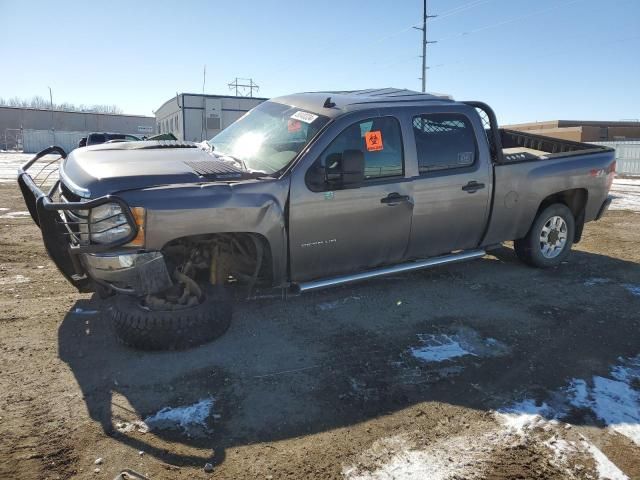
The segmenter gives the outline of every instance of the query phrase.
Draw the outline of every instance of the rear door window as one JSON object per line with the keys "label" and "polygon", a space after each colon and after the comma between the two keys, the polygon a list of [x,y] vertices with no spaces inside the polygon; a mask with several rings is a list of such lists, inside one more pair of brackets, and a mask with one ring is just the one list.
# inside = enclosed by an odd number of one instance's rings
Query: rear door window
{"label": "rear door window", "polygon": [[470,121],[465,115],[454,113],[440,113],[438,114],[426,114],[415,116],[412,121],[418,159],[419,173],[428,173],[434,171],[467,167],[471,166],[476,162],[477,152],[477,146],[475,132]]}

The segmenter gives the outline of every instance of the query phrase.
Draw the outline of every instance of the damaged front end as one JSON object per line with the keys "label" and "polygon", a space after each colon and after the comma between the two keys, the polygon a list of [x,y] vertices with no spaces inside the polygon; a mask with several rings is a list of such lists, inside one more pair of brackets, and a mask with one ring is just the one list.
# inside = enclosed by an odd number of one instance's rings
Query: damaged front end
{"label": "damaged front end", "polygon": [[[109,195],[90,200],[79,194],[72,191],[62,183],[58,175],[60,164],[66,157],[66,153],[62,148],[53,146],[39,152],[36,156],[21,167],[18,172],[18,183],[28,209],[35,223],[40,228],[47,253],[67,280],[81,292],[88,292],[96,290],[80,259],[82,254],[98,254],[116,249],[132,242],[138,237],[140,230],[139,221],[125,201],[116,196]],[[93,213],[106,208],[116,213],[97,218]],[[38,161],[51,154],[56,154],[53,160],[49,158],[37,166],[35,175],[30,171]],[[97,236],[101,238],[100,242],[91,241]],[[118,231],[118,235],[111,235],[114,231]],[[41,189],[47,188],[47,194]]]}

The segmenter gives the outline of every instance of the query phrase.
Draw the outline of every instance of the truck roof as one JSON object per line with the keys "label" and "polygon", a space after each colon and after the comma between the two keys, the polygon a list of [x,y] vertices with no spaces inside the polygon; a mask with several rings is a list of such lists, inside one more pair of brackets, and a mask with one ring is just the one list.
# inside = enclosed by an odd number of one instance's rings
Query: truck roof
{"label": "truck roof", "polygon": [[[453,97],[445,94],[425,93],[404,89],[390,88],[381,88],[357,90],[333,91],[305,92],[270,99],[275,102],[294,106],[333,118],[351,111],[385,105],[412,104],[420,104],[425,102],[444,103],[454,103]],[[329,100],[336,105],[328,107],[324,104]]]}

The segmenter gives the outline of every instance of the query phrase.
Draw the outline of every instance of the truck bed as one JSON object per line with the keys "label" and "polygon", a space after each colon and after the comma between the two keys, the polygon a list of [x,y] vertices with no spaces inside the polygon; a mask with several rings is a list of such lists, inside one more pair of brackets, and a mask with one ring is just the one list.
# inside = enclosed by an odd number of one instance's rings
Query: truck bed
{"label": "truck bed", "polygon": [[601,153],[607,150],[607,147],[537,135],[527,132],[504,129],[499,129],[502,146],[503,158],[504,163],[511,163],[523,161],[542,160],[579,155],[589,153]]}

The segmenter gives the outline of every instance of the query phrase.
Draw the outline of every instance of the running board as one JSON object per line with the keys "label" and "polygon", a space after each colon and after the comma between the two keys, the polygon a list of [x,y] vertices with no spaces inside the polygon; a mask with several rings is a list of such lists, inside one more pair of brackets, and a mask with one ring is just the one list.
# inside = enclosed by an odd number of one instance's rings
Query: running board
{"label": "running board", "polygon": [[300,293],[349,283],[387,275],[429,268],[436,266],[480,258],[486,254],[485,250],[472,250],[413,262],[409,262],[397,265],[349,275],[345,275],[332,278],[324,279],[297,284],[297,291]]}

